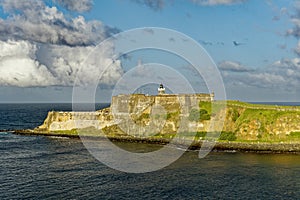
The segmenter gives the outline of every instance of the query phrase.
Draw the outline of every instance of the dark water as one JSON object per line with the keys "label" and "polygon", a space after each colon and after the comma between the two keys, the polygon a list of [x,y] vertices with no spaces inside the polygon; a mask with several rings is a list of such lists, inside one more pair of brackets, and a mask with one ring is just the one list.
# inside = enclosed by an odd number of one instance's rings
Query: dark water
{"label": "dark water", "polygon": [[[92,157],[84,147],[79,139],[54,138],[39,136],[20,136],[5,132],[1,132],[0,137],[0,199],[300,199],[300,156],[291,154],[263,154],[241,153],[212,153],[204,159],[198,159],[197,152],[187,152],[178,161],[163,169],[155,172],[142,174],[128,174],[110,169]],[[67,104],[60,104],[56,105],[46,104],[27,105],[0,105],[0,129],[31,128],[41,123],[49,110],[68,110],[72,107]],[[124,144],[120,143],[119,146],[125,146],[131,148],[140,148],[150,149],[156,146],[141,144]]]}
{"label": "dark water", "polygon": [[[46,103],[44,104],[0,104],[0,130],[6,130],[25,129],[37,127],[37,126],[42,124],[47,115],[48,111],[72,111],[72,104],[65,103],[57,104],[52,104]],[[109,106],[109,104],[96,104],[95,107],[96,110]]]}

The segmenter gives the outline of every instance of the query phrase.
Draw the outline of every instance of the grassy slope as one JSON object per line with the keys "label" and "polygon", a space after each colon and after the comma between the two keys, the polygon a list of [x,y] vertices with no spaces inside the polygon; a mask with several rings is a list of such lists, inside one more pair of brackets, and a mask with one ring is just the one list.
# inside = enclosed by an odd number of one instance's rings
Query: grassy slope
{"label": "grassy slope", "polygon": [[[300,112],[300,107],[292,106],[262,105],[264,104],[252,104],[243,102],[235,101],[227,101],[227,114],[226,118],[225,125],[232,123],[234,127],[234,130],[229,130],[236,134],[237,140],[242,141],[252,141],[273,142],[300,141],[300,135],[298,131],[298,127]],[[252,135],[248,134],[252,131]]]}

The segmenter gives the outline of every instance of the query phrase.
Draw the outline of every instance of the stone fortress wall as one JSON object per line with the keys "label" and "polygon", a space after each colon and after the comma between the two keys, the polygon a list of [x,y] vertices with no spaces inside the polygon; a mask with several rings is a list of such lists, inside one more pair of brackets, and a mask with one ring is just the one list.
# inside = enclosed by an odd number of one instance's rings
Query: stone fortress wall
{"label": "stone fortress wall", "polygon": [[[93,127],[97,129],[102,129],[120,123],[125,118],[129,116],[139,116],[142,114],[150,114],[152,107],[157,107],[158,105],[161,109],[165,109],[166,113],[174,113],[181,110],[182,114],[188,114],[190,109],[194,107],[198,107],[200,101],[213,101],[214,97],[214,94],[167,94],[151,96],[142,94],[132,94],[128,95],[120,95],[112,97],[111,107],[93,112],[62,112],[50,111],[47,117],[42,125],[36,128],[38,131],[61,131]],[[173,127],[173,131],[176,131],[176,123],[170,121],[166,123]]]}
{"label": "stone fortress wall", "polygon": [[181,108],[185,107],[189,108],[190,107],[198,106],[200,101],[213,101],[214,99],[214,95],[213,93],[211,94],[177,94],[179,95],[173,94],[168,94],[151,96],[142,94],[120,95],[112,97],[112,99],[111,108],[115,109],[118,113],[127,113],[138,112],[138,110],[144,109],[151,105],[151,106],[156,105],[160,105],[165,107],[168,109],[178,103]]}
{"label": "stone fortress wall", "polygon": [[41,126],[37,127],[38,130],[45,131],[57,131],[70,130],[78,128],[78,129],[92,126],[98,129],[100,129],[110,124],[106,123],[112,120],[111,119],[109,113],[109,109],[104,109],[94,112],[60,112],[52,111],[48,112],[48,114],[44,122]]}

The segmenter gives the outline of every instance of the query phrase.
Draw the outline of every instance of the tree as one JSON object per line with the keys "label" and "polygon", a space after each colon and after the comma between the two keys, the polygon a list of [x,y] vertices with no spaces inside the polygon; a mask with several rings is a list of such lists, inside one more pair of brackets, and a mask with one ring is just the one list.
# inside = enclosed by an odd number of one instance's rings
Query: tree
{"label": "tree", "polygon": [[210,115],[209,115],[207,110],[203,109],[200,109],[200,111],[196,109],[192,109],[190,112],[189,116],[189,120],[192,121],[199,121],[210,120]]}
{"label": "tree", "polygon": [[192,121],[198,121],[200,118],[200,114],[198,110],[196,109],[192,109],[190,112],[189,116],[189,120]]}

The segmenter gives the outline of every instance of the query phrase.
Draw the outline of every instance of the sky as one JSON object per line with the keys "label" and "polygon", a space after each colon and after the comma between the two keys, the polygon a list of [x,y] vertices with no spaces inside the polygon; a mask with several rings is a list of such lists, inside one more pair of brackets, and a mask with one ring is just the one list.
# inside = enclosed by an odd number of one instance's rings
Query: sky
{"label": "sky", "polygon": [[[96,55],[90,54],[98,44],[116,34],[133,29],[147,27],[159,27],[177,31],[191,38],[202,46],[213,60],[221,74],[225,86],[227,98],[251,102],[283,102],[300,101],[300,2],[293,0],[135,0],[116,0],[104,1],[82,0],[0,0],[0,102],[71,102],[74,83],[86,84],[100,78],[96,75],[101,71],[105,63],[112,63],[101,78],[96,94],[96,101],[109,102],[115,86],[124,75],[139,63],[149,63],[153,62],[171,66],[178,71],[191,82],[196,92],[208,92],[204,80],[192,70],[189,63],[165,52],[148,50],[135,51],[115,58],[115,45],[112,41],[106,43],[103,51]],[[141,91],[152,92],[153,88],[145,86]],[[170,42],[176,41],[170,38]]]}

